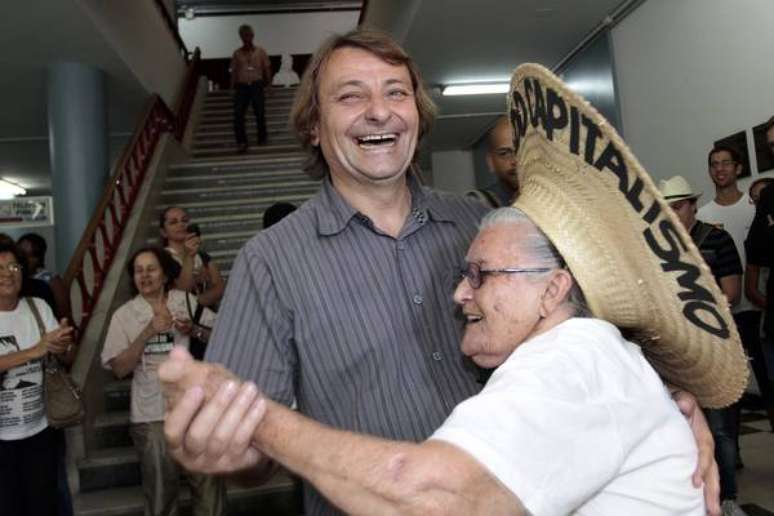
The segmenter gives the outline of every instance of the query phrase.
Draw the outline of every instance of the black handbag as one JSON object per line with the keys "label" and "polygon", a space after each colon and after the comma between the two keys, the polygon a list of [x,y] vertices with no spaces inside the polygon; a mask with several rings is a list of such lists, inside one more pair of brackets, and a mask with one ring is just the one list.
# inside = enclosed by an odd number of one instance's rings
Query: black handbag
{"label": "black handbag", "polygon": [[189,350],[192,356],[198,360],[202,360],[209,340],[212,328],[211,327],[200,323],[201,318],[205,307],[197,303],[197,308],[193,312],[190,300],[190,295],[187,291],[185,295],[186,301],[187,309],[192,325],[191,333],[189,337]]}
{"label": "black handbag", "polygon": [[[85,409],[82,394],[80,389],[67,372],[65,367],[56,356],[47,353],[43,361],[44,404],[49,426],[56,428],[63,428],[80,424],[85,414]],[[41,317],[32,299],[27,297],[25,299],[34,316],[42,338],[46,331]]]}

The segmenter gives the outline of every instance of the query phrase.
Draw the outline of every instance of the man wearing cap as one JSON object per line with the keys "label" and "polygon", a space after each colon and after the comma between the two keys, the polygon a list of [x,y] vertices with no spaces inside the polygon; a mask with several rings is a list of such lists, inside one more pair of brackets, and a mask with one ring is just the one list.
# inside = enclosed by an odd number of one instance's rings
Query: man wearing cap
{"label": "man wearing cap", "polygon": [[496,177],[495,181],[483,189],[472,190],[466,194],[478,199],[486,205],[493,208],[508,206],[514,202],[518,188],[516,156],[516,149],[514,145],[513,131],[507,116],[500,116],[487,134],[488,146],[486,160],[488,168]]}
{"label": "man wearing cap", "polygon": [[[322,424],[288,411],[259,396],[256,387],[248,383],[240,387],[232,375],[209,364],[193,364],[182,350],[175,350],[160,374],[166,383],[172,409],[167,418],[166,431],[172,453],[192,469],[207,469],[220,472],[254,466],[264,457],[271,457],[300,472],[335,504],[347,511],[364,513],[411,512],[503,513],[516,512],[521,502],[530,510],[545,505],[548,514],[566,512],[567,507],[578,507],[593,496],[596,501],[589,506],[593,514],[623,514],[628,500],[638,498],[632,489],[638,492],[646,485],[643,506],[651,507],[662,502],[662,512],[666,514],[703,512],[700,496],[690,484],[691,472],[695,464],[695,443],[684,442],[685,420],[673,418],[677,412],[664,387],[634,346],[627,344],[610,324],[598,321],[590,323],[600,331],[600,340],[620,347],[621,353],[615,363],[622,365],[625,361],[638,371],[630,376],[629,367],[625,367],[616,374],[594,376],[591,381],[610,378],[622,383],[616,386],[595,384],[594,392],[615,397],[629,389],[627,382],[635,378],[636,390],[623,398],[632,402],[624,417],[638,428],[636,432],[624,432],[623,443],[620,434],[612,440],[603,439],[609,446],[600,450],[596,445],[602,435],[601,425],[608,429],[621,427],[606,417],[621,412],[616,410],[588,410],[592,404],[580,402],[577,396],[590,392],[574,381],[579,379],[572,372],[555,382],[548,376],[557,363],[549,358],[542,366],[527,359],[516,363],[529,369],[534,365],[534,373],[510,375],[510,367],[497,371],[488,385],[497,385],[491,393],[496,394],[502,389],[509,394],[512,380],[527,379],[526,391],[520,393],[528,404],[533,386],[540,395],[551,397],[551,385],[560,384],[562,393],[569,396],[566,403],[553,399],[562,406],[544,406],[539,401],[535,410],[493,410],[486,405],[487,419],[475,418],[474,428],[466,427],[474,436],[477,429],[496,432],[492,436],[482,435],[482,441],[497,444],[497,427],[506,429],[498,436],[509,435],[511,426],[500,427],[499,423],[508,418],[508,425],[523,423],[522,433],[541,440],[541,447],[529,446],[530,440],[519,440],[519,447],[509,448],[506,442],[502,451],[519,451],[522,447],[533,448],[536,453],[559,451],[560,444],[572,448],[565,456],[546,455],[519,464],[523,472],[527,470],[523,483],[512,481],[515,477],[507,466],[503,469],[497,464],[482,464],[477,451],[455,441],[453,437],[439,436],[422,445],[399,443],[332,429],[345,425]],[[459,282],[456,299],[466,313],[467,322],[463,350],[480,365],[505,367],[511,358],[517,359],[518,351],[512,351],[532,338],[538,338],[583,313],[580,290],[573,287],[574,265],[585,271],[601,269],[588,256],[616,256],[616,251],[608,252],[614,246],[610,240],[603,241],[605,251],[590,248],[574,239],[584,233],[574,226],[569,233],[553,227],[547,234],[554,239],[559,233],[567,235],[567,247],[559,253],[543,252],[550,249],[545,237],[540,238],[532,223],[522,219],[518,222],[493,219],[491,230],[482,231],[468,256],[468,263],[464,268],[465,279]],[[623,319],[614,310],[622,310],[629,318],[625,323],[631,328],[637,327],[632,318],[634,313],[643,327],[642,335],[663,370],[664,376],[689,390],[695,391],[700,400],[711,405],[727,403],[738,395],[739,385],[730,381],[720,388],[710,380],[736,374],[745,361],[736,359],[733,342],[726,346],[717,346],[710,334],[714,332],[722,338],[729,338],[729,313],[716,305],[713,288],[698,265],[699,257],[667,249],[670,260],[698,274],[689,283],[693,287],[692,292],[682,298],[675,294],[662,300],[659,288],[642,296],[631,296],[631,286],[636,286],[645,271],[648,285],[675,287],[673,274],[668,277],[651,261],[644,271],[606,266],[601,277],[589,281],[591,307],[603,314],[612,309],[611,322],[623,325]],[[379,353],[379,360],[368,370],[373,382],[357,392],[355,401],[370,399],[374,393],[380,410],[376,415],[386,431],[365,431],[370,434],[396,439],[404,427],[428,421],[427,414],[415,413],[403,416],[381,400],[396,396],[389,389],[398,389],[399,394],[405,385],[415,394],[422,394],[425,388],[416,382],[428,379],[409,375],[409,371],[384,362],[386,348]],[[323,101],[322,118],[319,127],[332,132],[324,134],[316,130],[315,137],[323,141],[324,156],[331,161],[331,175],[335,155],[328,154],[334,144],[346,148],[353,143],[344,138],[334,141],[338,122],[328,109],[335,109],[325,104],[328,98],[358,105],[365,96],[374,116],[386,108],[381,97],[372,98],[373,93],[356,90],[348,94],[328,95],[328,72],[336,65],[341,67],[343,85],[350,87],[352,82],[348,75],[354,70],[343,65],[370,64],[371,75],[382,76],[381,66],[370,59],[357,63],[366,57],[359,52],[346,52],[347,60],[342,64],[336,59],[339,49],[329,56],[321,74],[320,97]],[[579,482],[553,482],[558,478],[548,474],[529,486],[533,465],[551,466],[565,474],[564,461],[577,457],[579,466],[571,469],[579,478]],[[670,309],[676,304],[685,306],[686,313],[692,317],[701,312],[713,313],[719,318],[710,325],[698,330],[681,317],[674,317],[674,309],[660,314],[661,305]],[[256,344],[240,356],[242,360],[230,360],[233,369],[249,371],[245,376],[265,383],[264,379],[249,372],[251,363],[262,364],[264,351]],[[384,305],[383,311],[377,319],[389,325],[404,323],[392,316],[390,312],[400,308],[397,298]],[[631,196],[620,195],[616,198],[618,209],[623,210],[623,217],[593,217],[605,221],[629,221],[626,204]],[[556,429],[575,428],[589,447],[573,446],[579,441],[555,434]],[[345,285],[366,263],[352,263],[346,273],[335,276],[336,281]],[[635,232],[617,227],[604,230],[617,243],[621,241],[621,233],[638,236],[643,234],[640,227]],[[671,214],[651,208],[647,216],[656,227],[662,227],[663,218]],[[645,456],[634,457],[631,444],[638,439],[634,433],[650,443],[642,447]],[[297,360],[313,342],[300,341],[293,346],[291,358]],[[570,130],[559,131],[558,124],[554,124],[554,141],[573,141]],[[664,204],[648,191],[649,198],[640,188],[644,205],[659,207]],[[360,406],[333,397],[330,402],[350,412]],[[637,245],[626,246],[632,250],[631,260],[641,256],[644,243],[640,238]],[[573,112],[576,120],[580,120],[577,111],[590,109],[580,99],[574,99]],[[305,211],[303,206],[277,228],[286,228]],[[309,460],[301,464],[285,452],[301,451]],[[691,336],[689,346],[674,339],[675,332]],[[399,341],[394,341],[391,346],[403,354],[411,354],[413,349],[401,347]],[[554,423],[557,417],[576,421],[581,427]],[[597,284],[606,282],[611,277],[617,292],[611,292],[607,287],[597,288]],[[669,452],[664,447],[652,446],[651,431],[655,439],[663,437]],[[369,295],[380,296],[380,291],[356,297],[362,305],[370,302]],[[600,167],[607,181],[617,181],[616,176],[605,167]],[[558,213],[553,203],[537,203],[549,209],[551,219]],[[235,316],[245,321],[244,308],[234,304]],[[476,396],[472,411],[478,410],[478,403],[492,398]],[[710,355],[699,360],[684,361],[697,353]],[[365,335],[365,340],[379,338],[380,325],[372,335]],[[252,271],[261,263],[252,256],[249,262]],[[326,314],[330,311],[325,303],[314,308]],[[293,378],[298,386],[315,379]],[[396,384],[380,385],[394,376],[400,381]],[[573,189],[561,187],[551,190],[572,194]],[[655,420],[642,416],[652,410],[658,415]],[[582,457],[580,452],[597,451],[592,458]],[[302,412],[306,413],[315,408],[299,403]],[[348,326],[358,328],[359,320],[347,320]],[[364,410],[358,410],[358,419],[371,416]],[[573,249],[582,247],[589,251],[579,256]],[[326,357],[322,351],[312,358],[318,362]],[[461,416],[460,421],[470,422],[473,418],[469,414]],[[583,217],[579,215],[560,219],[582,221]],[[562,256],[574,258],[564,268]],[[419,442],[432,433],[432,427],[424,437],[408,439]],[[512,299],[518,294],[525,303],[513,303]],[[295,374],[307,375],[308,364]],[[596,174],[583,165],[583,171],[587,176]],[[644,432],[639,423],[654,424]],[[443,271],[435,270],[435,278],[443,279]],[[415,461],[412,453],[421,449],[419,460]],[[541,355],[542,344],[531,349]],[[606,507],[608,512],[595,512],[596,507]],[[584,352],[584,346],[572,346],[573,350]],[[270,377],[279,373],[271,369],[265,372]],[[636,467],[632,461],[642,460],[642,467]],[[589,345],[598,351],[608,346]],[[325,262],[318,262],[317,267],[329,268]],[[524,141],[529,142],[536,138],[529,134]],[[602,199],[594,199],[597,205],[605,205]],[[506,464],[518,464],[517,460],[505,460]],[[611,482],[609,489],[602,495],[601,490]],[[443,383],[435,383],[435,389],[444,388]],[[616,492],[626,492],[630,496],[617,496]],[[605,371],[612,363],[605,358]],[[695,300],[691,298],[693,292],[702,297]],[[716,371],[720,363],[727,371]],[[333,390],[341,379],[328,386]],[[378,349],[368,345],[369,354]],[[222,344],[235,349],[226,339]],[[495,452],[486,455],[490,458],[501,454]],[[341,292],[341,286],[333,286],[335,292]],[[546,381],[541,383],[543,372],[547,374]],[[437,341],[442,338],[439,333],[432,338]],[[584,368],[583,378],[587,378],[588,368]],[[387,290],[392,285],[384,284],[380,287]],[[265,281],[255,286],[270,286]],[[599,124],[608,132],[608,124]],[[421,259],[414,267],[422,267]],[[572,360],[567,364],[574,371]],[[359,374],[354,367],[350,374]],[[588,242],[600,240],[581,238]],[[360,255],[362,250],[350,249]],[[583,146],[594,150],[590,143]],[[569,99],[573,99],[572,94],[566,91]],[[596,361],[592,357],[587,366]],[[439,420],[434,429],[444,422]],[[349,429],[359,430],[354,424]],[[311,316],[297,311],[303,317]],[[444,381],[443,376],[433,380]],[[667,465],[664,477],[661,471]],[[547,140],[542,134],[539,141]],[[565,114],[570,109],[564,105]],[[531,248],[539,242],[538,249]],[[574,456],[576,448],[580,455]]]}
{"label": "man wearing cap", "polygon": [[[660,190],[688,232],[704,258],[722,291],[732,305],[739,300],[741,292],[742,265],[732,236],[725,230],[696,218],[696,205],[701,193],[695,193],[688,181],[679,175],[660,182]],[[706,409],[705,413],[716,443],[715,454],[719,469],[721,482],[721,499],[724,513],[733,515],[744,514],[735,503],[737,497],[736,468],[738,449],[739,408],[738,403],[721,409]],[[720,156],[726,158],[724,151]]]}

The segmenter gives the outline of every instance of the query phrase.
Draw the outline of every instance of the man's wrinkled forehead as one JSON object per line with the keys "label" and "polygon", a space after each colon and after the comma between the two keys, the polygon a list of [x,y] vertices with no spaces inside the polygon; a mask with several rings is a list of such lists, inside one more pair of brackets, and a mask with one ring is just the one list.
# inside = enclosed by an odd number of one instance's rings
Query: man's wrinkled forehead
{"label": "man's wrinkled forehead", "polygon": [[413,89],[413,81],[410,70],[406,64],[393,62],[367,49],[354,46],[343,46],[335,49],[324,59],[320,65],[317,88],[319,94],[324,83],[338,87],[342,85],[363,82],[371,78],[371,72],[368,68],[359,69],[351,65],[351,60],[339,59],[341,55],[350,52],[361,52],[395,70],[394,77],[390,78],[390,82],[400,82]]}

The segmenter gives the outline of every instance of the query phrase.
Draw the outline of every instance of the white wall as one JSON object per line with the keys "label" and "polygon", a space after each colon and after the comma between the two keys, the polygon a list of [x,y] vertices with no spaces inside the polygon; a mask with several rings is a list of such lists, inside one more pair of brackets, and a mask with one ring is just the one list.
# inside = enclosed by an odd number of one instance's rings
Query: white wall
{"label": "white wall", "polygon": [[475,188],[475,175],[472,152],[469,150],[453,150],[451,151],[441,151],[432,153],[432,175],[433,179],[432,186],[436,189],[459,193],[463,193]]}
{"label": "white wall", "polygon": [[[716,140],[742,130],[747,130],[753,180],[757,173],[751,128],[767,120],[774,112],[774,67],[771,63],[774,49],[774,3],[770,0],[648,0],[612,30],[617,84],[625,138],[643,164],[656,180],[681,173],[710,199],[714,190],[707,174],[706,154]],[[749,178],[739,183],[743,189],[749,183]]]}
{"label": "white wall", "polygon": [[221,16],[199,17],[189,20],[181,17],[178,22],[180,34],[187,47],[192,50],[197,46],[201,49],[203,58],[229,58],[235,49],[241,45],[238,35],[238,27],[243,24],[252,25],[255,35],[255,42],[272,55],[313,53],[324,39],[332,33],[344,33],[355,29],[359,15],[358,11],[341,11],[339,12],[324,12],[281,14],[269,14],[234,16]]}
{"label": "white wall", "polygon": [[84,13],[89,16],[108,42],[149,93],[158,93],[172,110],[174,107],[182,84],[186,76],[187,68],[179,49],[178,44],[154,2],[150,0],[134,1],[129,2],[122,0],[80,0]]}

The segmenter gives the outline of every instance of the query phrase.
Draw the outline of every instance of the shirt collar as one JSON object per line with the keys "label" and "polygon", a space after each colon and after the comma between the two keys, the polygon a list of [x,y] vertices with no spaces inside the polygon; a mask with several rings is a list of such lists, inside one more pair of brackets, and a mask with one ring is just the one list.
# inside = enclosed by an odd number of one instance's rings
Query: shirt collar
{"label": "shirt collar", "polygon": [[[344,230],[351,220],[362,215],[350,205],[336,190],[333,186],[329,175],[323,181],[316,208],[318,232],[321,236],[329,236],[337,234]],[[427,212],[433,220],[445,222],[454,222],[454,216],[451,206],[443,202],[439,194],[420,184],[412,172],[407,175],[407,180],[412,200],[412,214]]]}

